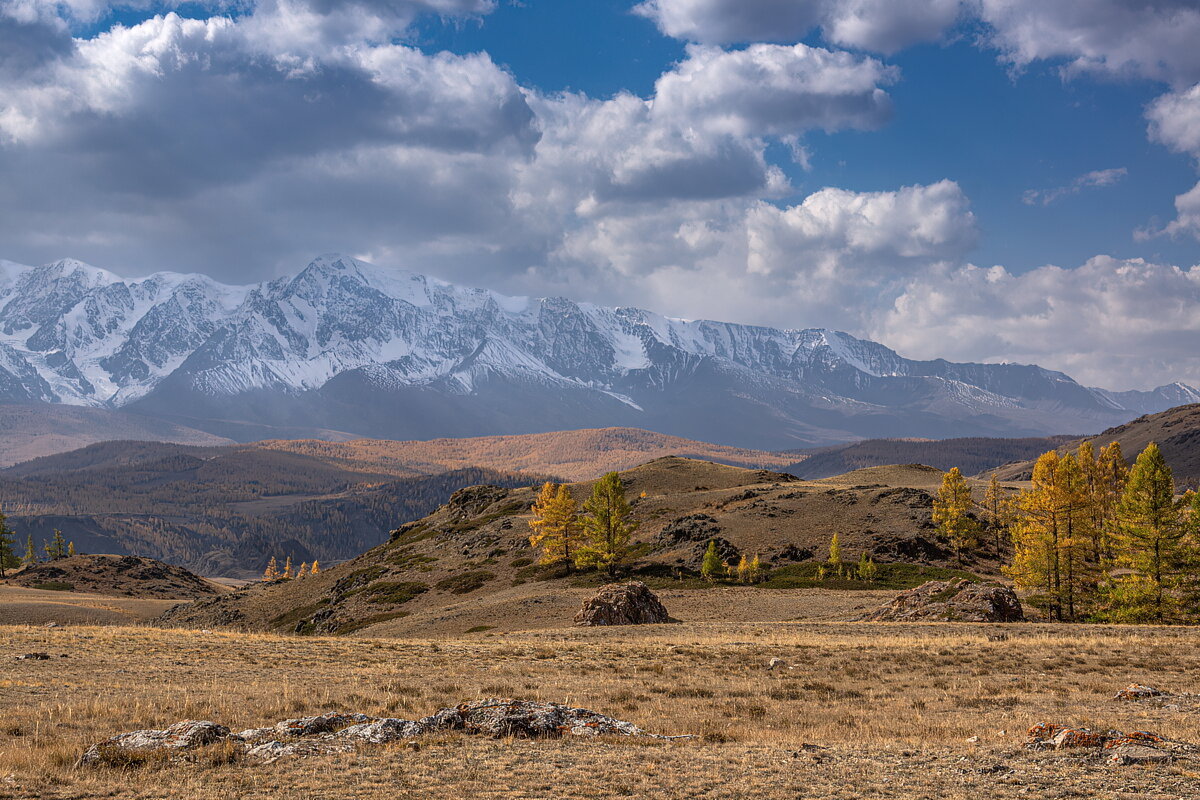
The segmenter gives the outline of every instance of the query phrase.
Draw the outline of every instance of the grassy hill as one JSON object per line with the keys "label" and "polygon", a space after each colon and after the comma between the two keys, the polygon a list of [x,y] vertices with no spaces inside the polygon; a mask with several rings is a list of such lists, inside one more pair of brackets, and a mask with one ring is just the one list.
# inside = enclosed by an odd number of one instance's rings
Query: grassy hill
{"label": "grassy hill", "polygon": [[[1123,425],[1111,428],[1096,436],[1070,439],[1058,446],[1062,451],[1072,450],[1085,441],[1092,441],[1098,448],[1114,441],[1119,442],[1127,460],[1131,462],[1151,442],[1157,442],[1173,472],[1177,485],[1189,488],[1200,488],[1200,404],[1190,404],[1141,417]],[[1004,466],[994,471],[1003,480],[1027,480],[1030,476],[1037,453],[1030,456],[1028,460]]]}
{"label": "grassy hill", "polygon": [[[347,634],[370,628],[373,633],[417,635],[483,626],[502,629],[560,626],[567,623],[583,596],[608,579],[595,573],[571,574],[538,566],[526,537],[536,487],[508,488],[482,486],[461,490],[429,517],[398,527],[388,541],[322,575],[273,584],[255,584],[225,597],[175,609],[165,620],[174,624],[210,627],[223,624],[253,630]],[[848,562],[869,551],[877,562],[905,565],[888,572],[890,587],[914,585],[927,578],[947,576],[951,555],[931,531],[932,489],[941,479],[940,471],[918,465],[871,469],[833,480],[806,482],[786,474],[666,456],[622,473],[639,525],[629,574],[663,590],[688,591],[708,586],[697,575],[707,541],[716,540],[727,558],[736,562],[739,553],[758,554],[774,573],[766,588],[729,591],[767,591],[813,585],[812,562],[825,560],[830,537],[838,533]],[[978,572],[994,572],[996,564],[985,551],[965,568]],[[591,490],[591,480],[571,484],[572,493],[581,501]]]}
{"label": "grassy hill", "polygon": [[996,438],[978,437],[937,440],[925,439],[871,439],[850,444],[796,452],[806,456],[803,460],[786,466],[784,470],[805,479],[817,479],[844,474],[856,469],[893,464],[920,463],[946,470],[956,466],[965,474],[974,475],[1013,462],[1028,460],[1075,439],[1069,436],[1022,438]]}

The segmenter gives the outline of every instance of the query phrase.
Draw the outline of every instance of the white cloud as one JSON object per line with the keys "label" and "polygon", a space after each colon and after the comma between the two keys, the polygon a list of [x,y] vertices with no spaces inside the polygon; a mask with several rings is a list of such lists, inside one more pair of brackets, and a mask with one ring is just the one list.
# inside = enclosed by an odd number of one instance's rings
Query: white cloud
{"label": "white cloud", "polygon": [[822,28],[826,40],[835,44],[886,53],[891,53],[913,44],[937,40],[961,15],[964,0],[648,0],[635,8],[636,12],[654,21],[663,33],[674,38],[708,44],[726,44],[760,42],[799,42],[813,29]]}
{"label": "white cloud", "polygon": [[980,16],[991,28],[990,43],[1001,50],[1007,60],[1020,67],[1038,60],[1064,60],[1068,73],[1090,73],[1158,79],[1177,85],[1189,85],[1200,79],[1200,50],[1195,44],[1200,38],[1200,7],[1191,0],[1000,0],[980,0]]}
{"label": "white cloud", "polygon": [[1185,270],[1174,266],[1099,256],[1072,270],[1048,265],[1016,276],[1002,267],[982,268],[970,266],[935,271],[915,278],[868,332],[913,357],[1031,362],[1062,370],[1088,384],[1118,389],[1142,388],[1175,380],[1200,381],[1200,266]]}
{"label": "white cloud", "polygon": [[1023,193],[1022,201],[1028,205],[1039,205],[1047,206],[1064,196],[1077,194],[1085,189],[1106,187],[1114,185],[1122,180],[1129,173],[1126,167],[1090,171],[1078,177],[1065,186],[1042,190],[1033,189],[1027,190]]}

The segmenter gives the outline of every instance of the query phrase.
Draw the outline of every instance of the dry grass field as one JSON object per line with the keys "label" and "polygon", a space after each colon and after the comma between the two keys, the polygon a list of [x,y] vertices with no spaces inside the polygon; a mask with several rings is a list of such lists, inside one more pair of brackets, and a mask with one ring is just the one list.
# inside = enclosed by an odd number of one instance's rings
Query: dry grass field
{"label": "dry grass field", "polygon": [[[1027,726],[1045,720],[1102,728],[1143,729],[1200,743],[1200,719],[1193,713],[1114,702],[1113,691],[1136,679],[1177,693],[1195,689],[1200,679],[1200,630],[1184,628],[802,622],[798,623],[705,623],[613,629],[561,629],[420,639],[303,638],[126,627],[0,627],[0,798],[340,798],[766,798],[1192,798],[1200,796],[1200,764],[1129,767],[1106,766],[1078,751],[1031,753],[1020,747]],[[542,741],[486,740],[448,733],[411,745],[367,747],[355,753],[262,763],[239,762],[224,751],[201,753],[194,763],[149,766],[130,771],[71,768],[84,746],[119,731],[167,725],[183,718],[212,719],[238,729],[335,709],[411,718],[479,696],[507,696],[564,702],[608,713],[658,733],[698,735],[679,742],[618,739]],[[15,660],[30,650],[51,653],[49,661]],[[767,672],[772,656],[795,666]],[[999,629],[1009,636],[1001,642],[988,639]]]}

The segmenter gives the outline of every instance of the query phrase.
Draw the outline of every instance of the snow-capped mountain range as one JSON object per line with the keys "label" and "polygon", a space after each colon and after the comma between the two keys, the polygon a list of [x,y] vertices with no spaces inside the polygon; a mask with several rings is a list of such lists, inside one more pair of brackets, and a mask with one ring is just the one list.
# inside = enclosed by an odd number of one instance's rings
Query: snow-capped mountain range
{"label": "snow-capped mountain range", "polygon": [[611,308],[557,298],[517,298],[453,285],[419,274],[381,269],[351,258],[326,255],[295,275],[250,286],[225,286],[205,276],[160,273],[132,281],[71,259],[32,268],[0,260],[0,401],[118,408],[172,420],[233,438],[254,439],[287,431],[321,436],[330,431],[389,438],[424,438],[628,425],[715,442],[778,449],[877,436],[1021,435],[1089,432],[1176,405],[1200,401],[1200,391],[1177,383],[1146,392],[1112,392],[1082,386],[1064,374],[1034,366],[909,360],[876,343],[825,329],[782,330],[741,324],[673,319],[637,308]]}

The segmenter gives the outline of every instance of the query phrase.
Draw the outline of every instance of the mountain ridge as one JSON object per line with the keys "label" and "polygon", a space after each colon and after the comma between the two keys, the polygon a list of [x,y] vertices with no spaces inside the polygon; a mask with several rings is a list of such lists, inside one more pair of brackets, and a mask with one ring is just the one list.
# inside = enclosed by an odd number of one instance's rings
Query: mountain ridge
{"label": "mountain ridge", "polygon": [[523,298],[455,285],[417,273],[381,269],[355,259],[328,254],[295,274],[248,286],[228,286],[202,275],[159,272],[133,281],[70,259],[30,268],[6,263],[0,274],[0,400],[126,409],[226,437],[240,424],[248,440],[266,426],[335,431],[371,438],[418,439],[541,432],[573,428],[634,427],[729,445],[773,450],[878,437],[1031,436],[1092,431],[1184,402],[1200,402],[1200,392],[1179,382],[1146,392],[1113,392],[1085,387],[1060,372],[1031,365],[908,360],[881,344],[827,329],[782,329],[705,320],[683,320],[632,307],[608,307],[556,298]]}

